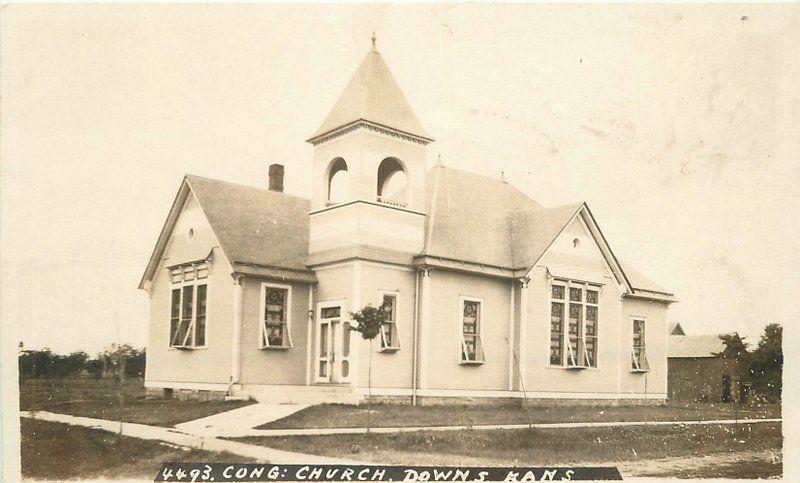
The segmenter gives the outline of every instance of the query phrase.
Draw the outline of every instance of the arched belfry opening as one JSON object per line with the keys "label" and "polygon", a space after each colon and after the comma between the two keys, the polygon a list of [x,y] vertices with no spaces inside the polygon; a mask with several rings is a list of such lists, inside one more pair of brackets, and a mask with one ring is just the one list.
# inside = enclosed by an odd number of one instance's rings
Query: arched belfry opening
{"label": "arched belfry opening", "polygon": [[326,205],[332,205],[346,201],[348,194],[348,166],[343,158],[337,157],[331,161],[328,171],[327,180],[327,192]]}
{"label": "arched belfry opening", "polygon": [[405,206],[408,202],[408,177],[403,164],[399,159],[392,157],[388,157],[383,159],[378,168],[377,185],[377,200],[380,202]]}

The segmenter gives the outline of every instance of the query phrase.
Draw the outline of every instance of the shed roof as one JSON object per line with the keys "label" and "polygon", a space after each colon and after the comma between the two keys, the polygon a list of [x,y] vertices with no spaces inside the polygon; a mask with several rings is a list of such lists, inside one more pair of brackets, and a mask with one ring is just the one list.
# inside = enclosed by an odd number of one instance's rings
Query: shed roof
{"label": "shed roof", "polygon": [[670,335],[668,339],[668,358],[691,358],[716,357],[716,354],[724,351],[725,345],[719,334],[705,334],[701,335]]}

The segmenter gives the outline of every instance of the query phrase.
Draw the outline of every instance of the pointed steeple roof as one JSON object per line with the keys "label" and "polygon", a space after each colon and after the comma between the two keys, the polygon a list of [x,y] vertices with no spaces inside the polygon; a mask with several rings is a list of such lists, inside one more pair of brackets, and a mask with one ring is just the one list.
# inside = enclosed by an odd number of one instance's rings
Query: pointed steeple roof
{"label": "pointed steeple roof", "polygon": [[308,141],[312,142],[321,137],[345,126],[364,121],[430,141],[432,141],[411,108],[391,72],[375,46],[373,36],[373,45],[321,126]]}

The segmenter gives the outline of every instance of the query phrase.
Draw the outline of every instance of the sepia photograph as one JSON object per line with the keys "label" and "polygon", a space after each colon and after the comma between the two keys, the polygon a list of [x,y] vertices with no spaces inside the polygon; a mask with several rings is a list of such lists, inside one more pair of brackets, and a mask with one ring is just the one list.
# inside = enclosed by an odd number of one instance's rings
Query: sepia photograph
{"label": "sepia photograph", "polygon": [[148,4],[4,3],[0,20],[0,310],[2,349],[3,481],[502,481],[658,479],[791,479],[795,475],[789,424],[794,413],[790,383],[784,396],[784,329],[797,322],[800,122],[800,10],[799,4],[595,3]]}

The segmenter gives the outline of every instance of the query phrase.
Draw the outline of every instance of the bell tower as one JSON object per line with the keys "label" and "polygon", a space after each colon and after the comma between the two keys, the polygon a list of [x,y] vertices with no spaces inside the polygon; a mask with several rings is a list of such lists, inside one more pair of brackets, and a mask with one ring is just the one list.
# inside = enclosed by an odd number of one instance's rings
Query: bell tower
{"label": "bell tower", "polygon": [[307,141],[314,146],[309,250],[312,262],[323,254],[326,260],[336,259],[336,251],[364,248],[413,254],[421,252],[424,243],[426,147],[433,140],[427,133],[414,113],[381,55],[376,48],[373,34],[372,46],[321,126]]}

